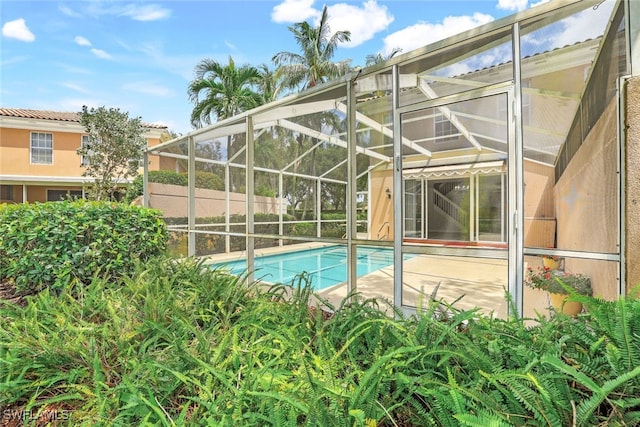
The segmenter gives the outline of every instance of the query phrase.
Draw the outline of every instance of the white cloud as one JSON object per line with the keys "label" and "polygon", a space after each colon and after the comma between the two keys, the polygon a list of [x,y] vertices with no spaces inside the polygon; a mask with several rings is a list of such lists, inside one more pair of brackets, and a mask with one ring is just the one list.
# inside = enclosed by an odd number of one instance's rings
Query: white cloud
{"label": "white cloud", "polygon": [[532,3],[530,7],[532,7],[532,8],[549,2],[550,0],[541,0],[535,3]]}
{"label": "white cloud", "polygon": [[3,57],[0,61],[0,67],[4,67],[9,65],[18,63],[23,62],[29,60],[29,56],[17,56],[15,57],[7,58]]}
{"label": "white cloud", "polygon": [[[187,81],[193,79],[193,68],[196,63],[203,59],[201,55],[197,54],[190,54],[170,55],[165,53],[163,45],[159,43],[145,43],[130,49],[137,53],[132,60],[137,61],[144,61],[147,65],[151,64],[155,67],[165,70],[173,74],[179,75]],[[223,63],[229,59],[225,54],[222,58],[213,58],[219,60]],[[239,58],[234,55],[234,59],[237,64],[245,63]]]}
{"label": "white cloud", "polygon": [[92,74],[92,70],[72,64],[71,64],[64,62],[59,62],[55,63],[55,65],[66,73],[71,74],[76,74],[85,75]]}
{"label": "white cloud", "polygon": [[[387,6],[379,5],[376,0],[367,0],[359,6],[348,3],[335,3],[327,6],[328,22],[332,33],[349,30],[351,34],[351,41],[340,46],[344,47],[356,47],[373,38],[375,34],[386,29],[393,22],[394,18],[389,12]],[[317,27],[323,10],[313,8],[314,0],[285,0],[273,8],[272,15],[272,20],[277,23],[296,23],[306,21]]]}
{"label": "white cloud", "polygon": [[344,47],[355,47],[373,38],[375,34],[386,29],[393,22],[394,18],[389,12],[386,6],[378,5],[376,0],[368,0],[360,7],[345,3],[340,3],[328,6],[328,21],[332,32],[347,30],[351,31],[351,42],[340,45]]}
{"label": "white cloud", "polygon": [[112,56],[106,52],[104,50],[95,48],[91,48],[90,51],[96,56],[102,59],[112,59]]}
{"label": "white cloud", "polygon": [[425,22],[418,23],[391,34],[384,38],[384,44],[383,53],[387,54],[395,48],[400,48],[405,53],[415,49],[446,38],[462,32],[490,22],[494,20],[492,16],[480,13],[476,13],[471,16],[452,16],[446,17],[440,24],[433,24]]}
{"label": "white cloud", "polygon": [[15,39],[26,42],[32,42],[35,40],[35,36],[29,29],[26,24],[26,19],[20,18],[15,20],[6,22],[2,28],[2,35],[6,37]]}
{"label": "white cloud", "polygon": [[82,16],[80,13],[78,13],[67,6],[65,5],[60,5],[58,9],[65,15],[76,18],[78,18]]}
{"label": "white cloud", "polygon": [[163,97],[167,97],[173,95],[173,92],[169,88],[149,82],[145,81],[138,82],[134,82],[123,85],[123,90],[141,93],[148,95],[158,96]]}
{"label": "white cloud", "polygon": [[581,12],[573,15],[561,21],[565,29],[558,36],[554,35],[555,41],[553,47],[559,47],[575,43],[575,42],[582,41],[602,35],[607,24],[613,8],[616,2],[604,2],[596,9],[588,8]]}
{"label": "white cloud", "polygon": [[279,23],[295,23],[309,20],[310,17],[316,19],[320,16],[321,12],[312,7],[314,0],[284,0],[283,2],[275,6],[273,9],[271,17],[272,21]]}
{"label": "white cloud", "polygon": [[499,9],[511,11],[521,11],[527,8],[528,0],[498,0],[497,8]]}
{"label": "white cloud", "polygon": [[124,7],[122,11],[117,14],[129,17],[134,20],[141,21],[152,21],[164,19],[171,15],[171,11],[157,4],[142,5],[129,4]]}
{"label": "white cloud", "polygon": [[60,85],[66,88],[82,94],[88,94],[91,92],[82,86],[75,83],[69,82],[61,82]]}
{"label": "white cloud", "polygon": [[608,22],[615,2],[605,2],[600,4],[598,8],[594,9],[590,7],[578,13],[572,15],[560,21],[553,31],[538,31],[527,34],[521,38],[524,53],[537,52],[554,49],[601,36],[603,33]]}
{"label": "white cloud", "polygon": [[80,46],[90,46],[92,45],[90,41],[84,37],[80,36],[76,36],[74,39],[75,43]]}

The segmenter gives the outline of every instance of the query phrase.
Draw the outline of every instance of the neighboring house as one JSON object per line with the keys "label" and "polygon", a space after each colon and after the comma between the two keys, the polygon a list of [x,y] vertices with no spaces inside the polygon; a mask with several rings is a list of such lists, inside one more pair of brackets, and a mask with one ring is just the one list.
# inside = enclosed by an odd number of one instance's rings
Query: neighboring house
{"label": "neighboring house", "polygon": [[[88,136],[80,122],[80,114],[72,112],[62,112],[0,107],[0,203],[7,202],[11,203],[56,201],[68,196],[79,197],[83,195],[84,188],[91,178],[82,176],[86,162],[77,152]],[[151,146],[159,144],[162,136],[167,130],[165,126],[145,124],[147,144]],[[160,169],[160,160],[154,156],[150,156],[149,170]],[[162,159],[164,169],[170,168],[171,159]]]}

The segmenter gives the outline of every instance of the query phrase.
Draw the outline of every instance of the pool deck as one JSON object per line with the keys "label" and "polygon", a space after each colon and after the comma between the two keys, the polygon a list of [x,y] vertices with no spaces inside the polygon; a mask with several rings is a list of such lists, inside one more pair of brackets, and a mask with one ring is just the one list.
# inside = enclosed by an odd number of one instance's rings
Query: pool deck
{"label": "pool deck", "polygon": [[[482,313],[502,318],[507,316],[507,302],[505,298],[505,290],[507,286],[507,260],[433,255],[418,255],[404,262],[403,281],[403,305],[418,307],[424,305],[424,301],[428,301],[435,288],[438,287],[435,300],[451,303],[458,309],[468,309],[479,308]],[[389,266],[358,278],[355,291],[363,298],[374,298],[380,301],[385,300],[391,304],[393,300],[393,266]],[[348,294],[347,283],[317,291],[318,296],[337,308]],[[329,245],[321,243],[313,242],[286,246],[255,250],[255,257],[314,248]],[[210,256],[206,262],[214,263],[226,261],[242,260],[246,258],[246,251]]]}
{"label": "pool deck", "polygon": [[[505,294],[507,271],[506,261],[480,258],[463,258],[429,255],[421,255],[404,262],[403,279],[403,305],[418,307],[424,306],[436,289],[435,300],[453,304],[458,309],[469,309],[478,308],[485,314],[492,314],[497,317],[505,317],[507,313]],[[358,278],[357,292],[366,298],[384,299],[391,303],[393,299],[393,281],[394,267],[390,266]],[[347,294],[347,284],[342,284],[333,288],[319,291],[319,295],[334,304],[342,300]]]}

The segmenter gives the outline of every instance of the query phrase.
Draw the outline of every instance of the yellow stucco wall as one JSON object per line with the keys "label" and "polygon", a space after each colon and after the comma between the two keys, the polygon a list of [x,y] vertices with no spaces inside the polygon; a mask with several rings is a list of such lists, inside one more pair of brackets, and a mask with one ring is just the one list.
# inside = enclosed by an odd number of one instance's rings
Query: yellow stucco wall
{"label": "yellow stucco wall", "polygon": [[54,176],[80,176],[82,172],[80,165],[80,157],[76,152],[81,143],[81,134],[65,132],[43,132],[53,134],[53,164],[31,164],[30,149],[31,131],[27,129],[20,129],[2,128],[0,132],[0,138],[2,142],[2,151],[0,159],[0,173],[4,175]]}
{"label": "yellow stucco wall", "polygon": [[[52,164],[32,164],[30,157],[30,144],[32,131],[28,129],[0,128],[0,174],[5,175],[52,176],[81,176],[84,170],[80,164],[81,159],[76,150],[80,147],[83,133],[54,131],[37,131],[52,134],[53,142],[53,159]],[[157,171],[160,167],[158,156],[150,156],[149,168]],[[148,143],[151,147],[160,143],[159,138],[147,138]]]}
{"label": "yellow stucco wall", "polygon": [[375,240],[393,240],[394,221],[393,208],[393,200],[388,197],[386,193],[386,188],[393,192],[393,185],[392,170],[375,170],[371,172],[370,181],[370,204],[369,213],[370,217],[369,238]]}

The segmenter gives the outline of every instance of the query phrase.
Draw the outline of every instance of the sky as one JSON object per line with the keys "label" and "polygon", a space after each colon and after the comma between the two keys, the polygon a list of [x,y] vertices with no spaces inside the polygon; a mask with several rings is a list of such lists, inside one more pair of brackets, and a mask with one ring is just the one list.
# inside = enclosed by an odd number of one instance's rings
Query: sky
{"label": "sky", "polygon": [[267,65],[273,69],[272,56],[281,51],[300,52],[288,27],[303,21],[316,25],[324,5],[328,7],[329,25],[332,31],[347,30],[351,31],[351,42],[340,45],[334,57],[335,61],[351,59],[351,66],[364,66],[367,55],[386,53],[398,47],[405,53],[438,40],[534,6],[542,1],[514,0],[364,0],[320,1],[308,0],[198,0],[151,1],[113,0],[107,1],[3,0],[0,4],[0,107],[79,112],[83,106],[117,108],[148,123],[165,125],[172,131],[183,134],[191,131],[190,116],[193,107],[186,94],[196,64],[207,57],[227,65],[230,56],[239,65]]}

